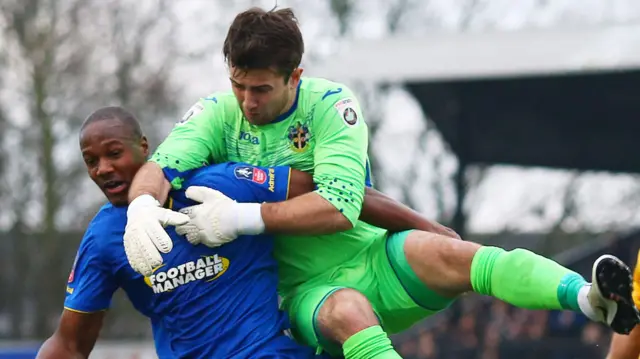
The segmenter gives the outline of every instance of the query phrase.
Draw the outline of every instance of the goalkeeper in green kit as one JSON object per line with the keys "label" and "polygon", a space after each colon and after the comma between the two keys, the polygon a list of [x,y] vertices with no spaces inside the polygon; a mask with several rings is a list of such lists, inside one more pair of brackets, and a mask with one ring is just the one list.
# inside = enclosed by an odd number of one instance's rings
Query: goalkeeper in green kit
{"label": "goalkeeper in green kit", "polygon": [[[461,294],[471,291],[495,297],[520,307],[534,309],[565,309],[583,313],[592,320],[606,324],[619,333],[627,333],[638,323],[638,313],[631,299],[631,273],[626,265],[613,256],[602,256],[594,263],[592,282],[548,259],[523,249],[510,251],[459,240],[444,228],[435,224],[426,231],[414,230],[415,224],[389,213],[385,220],[396,224],[381,227],[407,230],[390,232],[358,220],[366,187],[370,184],[367,154],[368,130],[358,101],[346,86],[323,79],[302,77],[300,65],[304,47],[301,33],[291,9],[265,11],[254,8],[237,15],[228,32],[223,49],[229,70],[233,91],[215,93],[197,102],[178,123],[147,164],[137,174],[131,188],[127,227],[124,239],[130,265],[141,274],[148,275],[162,263],[161,253],[171,251],[172,245],[162,230],[162,219],[152,217],[157,211],[144,210],[159,206],[171,187],[179,189],[191,170],[207,164],[230,161],[262,166],[284,165],[312,173],[316,187],[314,192],[279,203],[236,203],[215,190],[193,187],[186,190],[187,196],[201,204],[185,209],[191,220],[176,229],[195,245],[220,246],[240,236],[268,233],[277,235],[275,251],[280,273],[279,292],[292,323],[292,332],[297,340],[337,356],[343,355],[348,358],[399,358],[386,334],[402,331],[421,319],[444,309]],[[247,170],[236,172],[236,178],[263,183],[271,178],[268,173]]]}

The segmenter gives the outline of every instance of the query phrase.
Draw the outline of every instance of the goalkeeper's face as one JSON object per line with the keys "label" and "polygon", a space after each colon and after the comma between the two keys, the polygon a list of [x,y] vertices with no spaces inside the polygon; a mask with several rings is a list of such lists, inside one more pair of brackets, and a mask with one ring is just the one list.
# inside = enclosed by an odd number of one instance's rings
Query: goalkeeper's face
{"label": "goalkeeper's face", "polygon": [[233,91],[246,119],[251,123],[255,125],[264,125],[273,121],[280,115],[287,112],[291,107],[296,97],[297,88],[302,72],[301,68],[295,69],[291,75],[286,77],[279,73],[270,69],[262,69],[242,70],[234,67],[230,67],[230,79]]}
{"label": "goalkeeper's face", "polygon": [[145,137],[136,136],[131,128],[119,120],[115,119],[108,119],[91,123],[84,128],[80,135],[80,146],[83,158],[90,177],[98,186],[112,204],[117,206],[128,205],[127,195],[130,185],[136,173],[145,162],[148,155],[148,144]]}

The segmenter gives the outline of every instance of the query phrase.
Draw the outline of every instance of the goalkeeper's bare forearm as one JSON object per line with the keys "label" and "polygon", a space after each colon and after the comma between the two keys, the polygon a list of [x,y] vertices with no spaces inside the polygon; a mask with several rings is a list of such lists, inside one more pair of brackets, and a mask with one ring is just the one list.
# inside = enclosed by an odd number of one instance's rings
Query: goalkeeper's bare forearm
{"label": "goalkeeper's bare forearm", "polygon": [[167,199],[171,186],[159,165],[153,162],[148,162],[142,166],[136,174],[130,188],[128,196],[129,202],[138,197],[145,194],[150,195],[156,199],[160,203],[164,203]]}
{"label": "goalkeeper's bare forearm", "polygon": [[[419,213],[378,191],[371,188],[366,188],[362,208],[359,219],[369,224],[395,232],[406,230],[415,229],[443,235],[454,238],[460,239],[459,235],[454,231],[436,222],[427,219]],[[290,182],[289,198],[296,197],[313,191],[315,186],[311,175],[296,170],[292,170]]]}

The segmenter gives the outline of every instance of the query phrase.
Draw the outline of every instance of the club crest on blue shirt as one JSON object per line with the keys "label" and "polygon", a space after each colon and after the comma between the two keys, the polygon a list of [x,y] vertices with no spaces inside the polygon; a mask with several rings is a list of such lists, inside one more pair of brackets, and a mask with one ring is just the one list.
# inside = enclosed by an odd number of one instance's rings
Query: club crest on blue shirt
{"label": "club crest on blue shirt", "polygon": [[236,178],[240,179],[249,180],[256,183],[260,184],[264,184],[267,179],[267,175],[265,171],[261,169],[249,166],[239,166],[234,169],[234,174]]}
{"label": "club crest on blue shirt", "polygon": [[296,152],[303,152],[307,150],[310,138],[310,134],[308,126],[299,122],[294,125],[289,127],[287,136],[290,142],[291,149]]}

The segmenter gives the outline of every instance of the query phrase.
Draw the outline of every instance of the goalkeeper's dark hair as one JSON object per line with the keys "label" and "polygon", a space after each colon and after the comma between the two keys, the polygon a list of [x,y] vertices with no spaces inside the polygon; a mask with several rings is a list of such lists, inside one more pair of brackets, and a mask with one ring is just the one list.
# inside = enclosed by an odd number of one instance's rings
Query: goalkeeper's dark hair
{"label": "goalkeeper's dark hair", "polygon": [[233,66],[240,70],[246,71],[257,69],[273,69],[285,77],[287,82],[293,70],[299,66],[304,52],[304,41],[293,10],[289,8],[264,10],[256,6],[237,15],[229,28],[223,47],[223,54],[228,65]]}
{"label": "goalkeeper's dark hair", "polygon": [[107,120],[117,120],[127,126],[133,139],[137,140],[142,138],[143,136],[142,130],[139,122],[135,116],[130,112],[123,108],[118,106],[110,106],[106,107],[103,107],[90,114],[84,121],[81,127],[80,132],[81,132],[89,125],[96,122]]}

